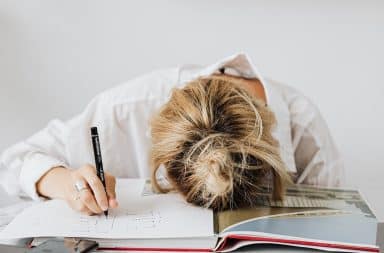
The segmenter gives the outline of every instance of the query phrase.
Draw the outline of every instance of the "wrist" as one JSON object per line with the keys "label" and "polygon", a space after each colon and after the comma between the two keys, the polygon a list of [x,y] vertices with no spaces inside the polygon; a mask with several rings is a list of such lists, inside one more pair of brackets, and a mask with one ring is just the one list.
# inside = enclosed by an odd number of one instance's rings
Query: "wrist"
{"label": "wrist", "polygon": [[70,175],[71,171],[64,167],[54,167],[44,174],[36,184],[36,188],[37,192],[40,196],[53,199],[53,198],[66,199],[66,185],[70,183],[70,179],[71,179]]}

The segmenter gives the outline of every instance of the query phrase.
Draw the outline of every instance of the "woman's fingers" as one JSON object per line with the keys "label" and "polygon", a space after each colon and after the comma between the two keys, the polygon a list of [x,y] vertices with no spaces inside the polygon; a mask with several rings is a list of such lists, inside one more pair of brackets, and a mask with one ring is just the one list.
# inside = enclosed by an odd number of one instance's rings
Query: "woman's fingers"
{"label": "woman's fingers", "polygon": [[78,211],[82,213],[87,215],[91,215],[92,214],[88,214],[87,211],[91,211],[81,202],[80,197],[77,193],[77,195],[74,195],[74,197],[70,199],[66,199],[66,200],[68,204],[73,210]]}
{"label": "woman's fingers", "polygon": [[[85,206],[87,208],[93,213],[97,214],[102,213],[103,210],[100,207],[97,203],[90,189],[85,189],[80,192],[80,199],[81,201]],[[84,211],[83,209],[82,211]]]}
{"label": "woman's fingers", "polygon": [[89,209],[86,204],[83,203],[79,196],[72,204],[70,204],[73,209],[82,213],[83,214],[88,215],[92,215],[95,213]]}
{"label": "woman's fingers", "polygon": [[112,208],[117,208],[118,207],[118,203],[116,199],[109,199],[109,206]]}
{"label": "woman's fingers", "polygon": [[95,168],[91,166],[87,166],[82,169],[81,170],[81,174],[87,182],[91,189],[90,190],[87,195],[86,193],[84,197],[85,199],[92,202],[92,207],[95,208],[93,205],[92,200],[96,199],[96,202],[97,210],[102,210],[104,211],[108,209],[108,201],[107,194],[101,181],[97,176],[96,173]]}
{"label": "woman's fingers", "polygon": [[[81,192],[78,192],[75,188],[75,186],[73,186],[69,188],[68,193],[67,202],[71,208],[82,213],[86,215],[90,215],[94,214],[94,212],[90,210],[81,198]],[[81,182],[84,186],[88,186],[87,185],[84,179],[80,176],[74,178],[75,181],[73,182]]]}
{"label": "woman's fingers", "polygon": [[116,198],[115,188],[116,184],[116,178],[111,175],[107,173],[105,173],[106,183],[106,188],[108,199],[108,203],[111,208],[116,208],[118,205]]}
{"label": "woman's fingers", "polygon": [[[97,214],[101,213],[109,208],[108,207],[114,208],[118,206],[116,199],[116,195],[115,191],[116,181],[115,177],[105,172],[105,183],[106,185],[105,188],[101,181],[96,174],[96,170],[92,165],[87,165],[75,171],[74,170],[72,175],[73,187],[69,187],[67,195],[72,197],[68,197],[67,199],[69,203],[72,208],[81,212],[88,215]],[[79,189],[76,190],[77,187],[74,185],[80,185]]]}
{"label": "woman's fingers", "polygon": [[[80,185],[80,189],[77,189],[74,197],[76,202],[76,209],[83,213],[88,213],[89,210],[92,214],[101,213],[102,211],[97,202],[89,185],[86,178],[80,173],[74,175],[74,182],[75,186],[76,184]],[[78,187],[74,186],[75,190]]]}

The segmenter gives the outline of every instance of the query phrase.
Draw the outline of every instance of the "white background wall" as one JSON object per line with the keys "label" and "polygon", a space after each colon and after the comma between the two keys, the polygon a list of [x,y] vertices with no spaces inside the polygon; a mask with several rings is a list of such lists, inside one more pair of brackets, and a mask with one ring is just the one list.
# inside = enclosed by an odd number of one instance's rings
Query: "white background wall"
{"label": "white background wall", "polygon": [[0,152],[10,145],[25,138],[44,126],[52,118],[66,119],[81,111],[91,98],[100,91],[140,74],[154,69],[188,63],[207,64],[238,51],[247,52],[265,75],[297,87],[315,101],[324,115],[345,158],[350,182],[362,186],[374,186],[379,188],[384,177],[384,49],[384,1],[298,1],[223,1],[189,1],[167,0],[108,1],[0,0]]}

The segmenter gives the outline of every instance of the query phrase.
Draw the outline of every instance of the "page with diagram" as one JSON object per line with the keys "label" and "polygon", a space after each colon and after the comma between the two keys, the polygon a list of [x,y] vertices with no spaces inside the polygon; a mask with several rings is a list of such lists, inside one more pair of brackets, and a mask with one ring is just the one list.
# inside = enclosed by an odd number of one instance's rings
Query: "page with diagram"
{"label": "page with diagram", "polygon": [[122,179],[117,182],[117,197],[119,204],[118,208],[109,210],[108,219],[103,214],[92,216],[83,215],[74,211],[62,200],[51,200],[38,203],[25,210],[12,221],[0,234],[0,238],[53,237],[51,236],[66,237],[108,238],[115,239],[136,238],[140,239],[151,238],[209,237],[214,236],[213,221],[213,214],[211,210],[193,206],[187,203],[177,194],[149,194],[145,190],[145,180],[133,179]]}

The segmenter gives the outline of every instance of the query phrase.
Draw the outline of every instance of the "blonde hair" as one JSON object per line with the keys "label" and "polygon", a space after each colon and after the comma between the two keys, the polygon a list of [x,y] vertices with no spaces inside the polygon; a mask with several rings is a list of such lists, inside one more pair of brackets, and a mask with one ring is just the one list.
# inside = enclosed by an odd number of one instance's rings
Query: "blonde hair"
{"label": "blonde hair", "polygon": [[[280,156],[278,143],[271,135],[272,128],[275,123],[275,116],[264,103],[252,96],[234,80],[220,76],[211,76],[204,78],[200,78],[190,82],[184,88],[175,88],[169,100],[152,119],[151,126],[152,147],[151,154],[152,180],[153,187],[158,191],[163,193],[173,190],[180,192],[188,202],[198,205],[220,210],[231,209],[243,206],[251,206],[256,204],[260,196],[271,195],[275,199],[282,199],[285,191],[285,185],[291,181]],[[165,167],[168,179],[172,188],[165,188],[157,181],[157,172],[161,165]]]}

